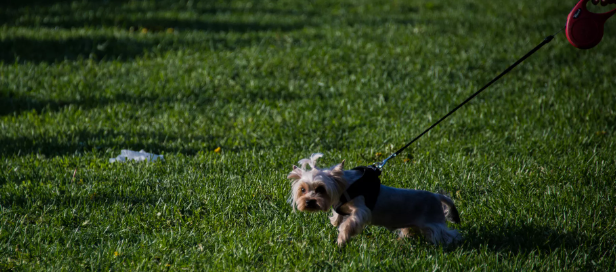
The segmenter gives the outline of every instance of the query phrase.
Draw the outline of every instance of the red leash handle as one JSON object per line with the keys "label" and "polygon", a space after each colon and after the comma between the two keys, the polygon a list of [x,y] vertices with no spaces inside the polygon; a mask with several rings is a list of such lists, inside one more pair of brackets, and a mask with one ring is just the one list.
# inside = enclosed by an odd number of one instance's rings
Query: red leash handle
{"label": "red leash handle", "polygon": [[572,45],[581,49],[589,49],[599,44],[602,39],[604,31],[604,25],[607,20],[616,13],[616,8],[606,13],[591,13],[586,7],[589,0],[580,0],[567,17],[566,34],[567,38]]}

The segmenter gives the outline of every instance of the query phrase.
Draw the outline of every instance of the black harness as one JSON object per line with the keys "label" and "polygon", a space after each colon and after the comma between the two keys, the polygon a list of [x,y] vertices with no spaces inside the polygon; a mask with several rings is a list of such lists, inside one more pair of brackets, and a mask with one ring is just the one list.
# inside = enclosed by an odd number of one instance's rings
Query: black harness
{"label": "black harness", "polygon": [[359,196],[364,196],[366,206],[371,210],[373,210],[380,192],[380,187],[381,183],[379,177],[381,171],[377,168],[373,166],[362,166],[351,169],[354,170],[363,171],[362,176],[357,180],[342,194],[338,203],[333,207],[336,213],[343,215],[350,215],[341,211],[341,207],[345,204]]}

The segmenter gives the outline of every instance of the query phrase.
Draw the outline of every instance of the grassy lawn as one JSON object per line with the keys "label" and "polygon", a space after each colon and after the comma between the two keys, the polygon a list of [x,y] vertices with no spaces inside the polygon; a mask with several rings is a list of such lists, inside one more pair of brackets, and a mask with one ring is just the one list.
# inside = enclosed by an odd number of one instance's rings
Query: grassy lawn
{"label": "grassy lawn", "polygon": [[[616,19],[607,22],[605,38],[595,49],[583,51],[570,46],[563,32],[539,52],[387,165],[381,179],[390,186],[449,192],[461,213],[462,223],[454,226],[464,235],[464,242],[450,247],[434,246],[421,239],[397,240],[395,234],[379,227],[368,227],[342,250],[335,245],[337,232],[324,214],[294,213],[287,202],[291,183],[285,179],[293,164],[315,152],[325,153],[320,165],[331,165],[345,159],[348,167],[370,164],[396,150],[548,36],[565,26],[566,16],[576,1],[396,0],[130,1],[23,1],[11,0],[0,5],[0,270],[249,270],[329,271],[334,270],[589,270],[604,271],[616,268]],[[108,163],[121,149],[142,150],[166,156],[164,163]]]}

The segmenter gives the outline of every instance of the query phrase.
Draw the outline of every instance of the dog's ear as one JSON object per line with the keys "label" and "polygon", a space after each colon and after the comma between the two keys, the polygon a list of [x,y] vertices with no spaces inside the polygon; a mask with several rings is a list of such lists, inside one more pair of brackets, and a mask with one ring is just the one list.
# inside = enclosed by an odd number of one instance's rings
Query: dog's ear
{"label": "dog's ear", "polygon": [[292,170],[287,177],[289,179],[297,180],[300,179],[303,173],[303,170],[300,168],[294,165]]}
{"label": "dog's ear", "polygon": [[331,174],[334,179],[336,183],[337,189],[341,192],[345,190],[346,190],[346,181],[344,178],[344,165],[345,161],[344,159],[341,163],[333,167],[331,171]]}
{"label": "dog's ear", "polygon": [[344,171],[344,167],[345,161],[344,159],[341,163],[333,167],[332,172],[342,172]]}

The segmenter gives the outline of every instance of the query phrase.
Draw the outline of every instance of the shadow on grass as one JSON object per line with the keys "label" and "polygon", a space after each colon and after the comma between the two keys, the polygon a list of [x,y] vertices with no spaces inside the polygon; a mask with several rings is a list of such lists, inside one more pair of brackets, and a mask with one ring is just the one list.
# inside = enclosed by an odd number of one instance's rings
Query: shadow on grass
{"label": "shadow on grass", "polygon": [[[289,32],[311,26],[318,26],[329,21],[351,26],[380,26],[389,22],[408,25],[417,23],[414,19],[406,18],[408,14],[416,13],[420,10],[416,6],[400,5],[396,19],[388,17],[367,17],[363,14],[337,15],[327,12],[328,8],[337,4],[322,3],[321,11],[297,7],[276,8],[266,4],[256,3],[242,7],[235,6],[229,3],[199,2],[191,5],[175,1],[160,1],[143,3],[117,0],[96,1],[42,0],[8,1],[1,5],[6,9],[0,11],[0,25],[14,27],[60,29],[89,29],[112,28],[140,32],[146,28],[147,33],[187,31],[198,31],[208,33],[247,33],[272,31],[279,32]],[[91,58],[97,60],[129,60],[150,51],[163,51],[188,48],[203,49],[209,44],[214,44],[216,48],[220,42],[224,47],[236,48],[242,46],[258,44],[262,43],[262,38],[256,37],[238,45],[236,39],[232,42],[203,36],[200,41],[181,39],[174,35],[164,38],[152,36],[122,38],[112,37],[94,37],[90,35],[77,37],[38,39],[19,35],[15,37],[9,36],[0,42],[0,61],[9,62],[52,62],[82,58]]]}
{"label": "shadow on grass", "polygon": [[[258,2],[253,3],[244,7],[236,7],[226,4],[221,6],[221,2],[208,1],[194,2],[190,4],[174,0],[163,0],[146,2],[147,6],[145,9],[138,1],[122,0],[108,0],[90,1],[68,0],[5,0],[0,2],[0,6],[9,9],[13,12],[17,9],[28,7],[29,8],[46,8],[56,5],[68,12],[72,11],[70,4],[75,2],[79,4],[80,8],[93,11],[106,7],[121,8],[122,11],[140,11],[144,12],[151,11],[177,11],[188,10],[202,14],[231,13],[245,12],[260,13],[269,13],[279,15],[318,15],[319,12],[302,9],[302,7],[290,7],[280,8],[259,6]],[[48,14],[59,14],[55,8],[53,11],[43,9],[38,11],[39,14],[43,13]],[[416,12],[419,10],[415,7],[405,7],[404,11],[411,12]],[[5,22],[10,23],[14,22],[5,18]]]}
{"label": "shadow on grass", "polygon": [[4,0],[0,3],[0,7],[9,8],[33,7],[40,7],[49,6],[57,4],[66,4],[74,1],[72,0]]}
{"label": "shadow on grass", "polygon": [[[45,134],[9,136],[0,137],[0,157],[23,156],[29,154],[42,155],[50,157],[78,154],[95,151],[103,152],[113,150],[113,156],[117,156],[121,149],[128,149],[138,151],[142,149],[148,152],[158,154],[182,154],[186,156],[192,156],[202,151],[212,151],[221,146],[227,152],[235,153],[245,151],[276,150],[279,143],[270,139],[260,139],[256,140],[238,135],[218,133],[212,134],[207,132],[191,131],[192,135],[186,136],[182,132],[166,133],[151,132],[127,129],[125,133],[112,130],[97,130],[93,131],[83,130],[60,133],[56,135],[45,135]],[[341,141],[342,136],[324,134],[319,138],[329,138],[318,143],[325,150],[346,150],[352,143]],[[290,150],[304,150],[305,146],[300,142],[286,146]]]}
{"label": "shadow on grass", "polygon": [[161,49],[166,49],[172,46],[172,41],[150,40],[124,39],[112,37],[105,37],[91,38],[87,37],[50,40],[40,40],[18,37],[0,41],[0,60],[6,63],[23,62],[53,62],[67,60],[87,59],[102,60],[129,60],[141,55],[156,48]]}
{"label": "shadow on grass", "polygon": [[[159,133],[133,132],[127,133],[121,133],[113,131],[87,131],[83,130],[65,135],[61,138],[56,136],[46,137],[42,135],[31,137],[21,136],[17,138],[0,138],[0,155],[5,156],[31,154],[41,154],[47,156],[56,156],[86,152],[94,150],[102,150],[111,149],[118,150],[122,149],[141,150],[158,154],[165,153],[181,153],[185,155],[193,155],[202,150],[213,150],[218,146],[214,141],[214,136],[201,136],[197,135],[189,138]],[[195,142],[199,144],[197,148]]]}
{"label": "shadow on grass", "polygon": [[[93,29],[110,27],[138,32],[123,38],[101,35],[86,35],[56,38],[39,39],[21,35],[7,37],[0,41],[0,60],[7,63],[20,62],[52,62],[82,58],[100,60],[130,60],[151,51],[163,52],[168,50],[193,48],[202,50],[213,45],[216,49],[221,42],[224,47],[236,48],[261,42],[258,38],[228,42],[229,41],[203,36],[199,39],[183,39],[175,35],[150,35],[154,33],[175,33],[179,31],[198,31],[208,33],[241,33],[271,31],[287,32],[303,28],[309,24],[304,13],[290,10],[260,9],[240,9],[228,7],[211,7],[191,8],[191,18],[166,17],[161,15],[145,15],[152,12],[168,12],[174,8],[159,3],[151,7],[143,7],[127,5],[127,1],[108,1],[80,2],[78,15],[66,1],[27,1],[23,2],[11,1],[4,13],[0,12],[0,25],[15,26],[31,28],[80,29],[86,28]],[[261,19],[266,15],[281,16],[284,18],[266,22]],[[219,12],[239,15],[218,18],[211,15]],[[55,3],[61,3],[60,8],[51,9],[46,7]],[[185,11],[187,7],[183,6],[179,11]],[[140,35],[143,30],[149,35]],[[80,16],[80,14],[89,14],[92,16]],[[173,2],[168,5],[179,5]]]}
{"label": "shadow on grass", "polygon": [[[147,105],[166,105],[180,103],[193,105],[197,108],[208,108],[216,102],[223,103],[253,103],[257,101],[283,101],[287,102],[314,97],[324,98],[332,94],[326,90],[321,90],[311,93],[294,93],[285,88],[258,89],[243,88],[239,91],[220,92],[214,91],[208,86],[196,85],[181,91],[181,97],[178,92],[142,95],[126,93],[117,93],[104,97],[97,96],[98,92],[94,91],[87,93],[82,93],[80,99],[51,99],[39,98],[13,91],[0,93],[0,116],[13,115],[19,115],[26,112],[35,111],[39,114],[45,112],[56,112],[70,106],[85,110],[104,107],[108,105],[118,104]],[[236,79],[240,78],[239,71],[231,71],[231,78]],[[240,81],[244,88],[246,82]],[[241,68],[233,68],[238,70]]]}
{"label": "shadow on grass", "polygon": [[[479,250],[486,248],[491,251],[509,253],[517,255],[529,253],[533,251],[544,252],[552,252],[558,249],[575,249],[584,244],[598,244],[599,242],[584,235],[576,232],[565,232],[545,227],[533,226],[519,226],[485,225],[478,228],[467,229],[464,237],[464,241],[461,247],[465,250]],[[457,248],[452,246],[451,251]]]}
{"label": "shadow on grass", "polygon": [[[78,196],[65,193],[57,195],[39,192],[30,192],[30,195],[24,194],[13,194],[1,200],[0,201],[0,206],[18,211],[22,209],[30,209],[34,206],[45,206],[54,205],[62,207],[68,206],[73,207],[81,205],[96,207],[107,206],[111,206],[117,203],[127,206],[148,205],[153,205],[160,200],[160,196],[153,195],[151,196],[124,195],[119,195],[113,191],[109,190],[107,191],[92,193],[88,195]],[[81,224],[85,219],[78,222],[72,222],[70,218],[61,225],[75,227],[79,226],[74,224]]]}
{"label": "shadow on grass", "polygon": [[191,92],[187,91],[184,92],[185,96],[178,99],[177,94],[151,95],[142,95],[138,96],[124,93],[119,93],[115,94],[111,97],[105,97],[103,98],[91,95],[82,98],[78,100],[61,100],[41,99],[32,97],[25,95],[19,95],[11,91],[3,93],[0,97],[0,116],[16,114],[18,115],[24,112],[33,111],[40,113],[48,111],[53,112],[59,111],[66,107],[73,106],[85,110],[104,107],[108,105],[122,103],[139,105],[166,104],[177,102],[190,103],[201,107],[205,107],[213,103],[218,98],[210,96],[210,93],[204,92],[196,86]]}
{"label": "shadow on grass", "polygon": [[[243,48],[258,43],[260,39],[238,39],[231,41],[224,39],[209,38],[205,37],[198,40],[189,40],[180,38],[173,34],[141,37],[134,33],[135,38],[119,38],[111,36],[100,36],[96,37],[88,36],[54,39],[37,39],[22,37],[13,37],[0,41],[0,62],[10,63],[19,62],[32,62],[36,63],[47,62],[54,62],[67,60],[92,59],[99,61],[125,61],[134,59],[147,53],[160,53],[175,49],[214,50]],[[235,32],[239,27],[245,31],[259,31],[263,29],[270,29],[280,31],[289,31],[296,28],[302,28],[302,25],[278,27],[274,26],[270,27],[263,25],[257,26],[219,23],[215,28],[224,29],[230,29]]]}
{"label": "shadow on grass", "polygon": [[35,26],[50,27],[58,27],[67,29],[89,27],[99,28],[102,27],[116,27],[127,30],[134,29],[134,30],[145,29],[149,32],[164,32],[170,29],[182,31],[190,31],[194,30],[214,33],[217,32],[234,32],[238,33],[266,31],[276,31],[285,32],[290,31],[304,27],[304,23],[283,22],[275,23],[265,23],[257,21],[253,22],[238,22],[229,20],[223,21],[216,21],[208,18],[190,19],[173,19],[157,17],[140,18],[138,19],[127,18],[105,17],[88,19],[66,19],[55,22],[43,22]]}

